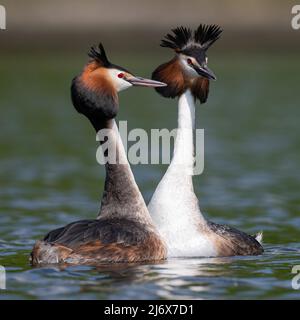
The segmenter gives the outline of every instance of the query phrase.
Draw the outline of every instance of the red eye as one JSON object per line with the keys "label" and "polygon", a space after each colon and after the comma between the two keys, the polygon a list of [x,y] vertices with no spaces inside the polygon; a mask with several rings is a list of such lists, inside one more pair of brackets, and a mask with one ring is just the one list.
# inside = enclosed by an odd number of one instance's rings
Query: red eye
{"label": "red eye", "polygon": [[188,57],[187,62],[189,65],[192,65],[192,60],[189,58]]}
{"label": "red eye", "polygon": [[123,78],[124,77],[124,73],[119,73],[118,76],[118,78]]}

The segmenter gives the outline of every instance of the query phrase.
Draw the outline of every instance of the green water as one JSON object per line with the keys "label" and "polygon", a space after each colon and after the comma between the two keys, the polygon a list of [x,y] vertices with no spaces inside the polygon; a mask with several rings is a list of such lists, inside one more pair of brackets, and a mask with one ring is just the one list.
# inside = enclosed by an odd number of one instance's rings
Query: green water
{"label": "green water", "polygon": [[[70,267],[62,270],[57,267],[33,268],[29,265],[28,256],[35,241],[50,230],[76,220],[96,217],[103,187],[104,169],[97,164],[95,157],[97,146],[94,132],[87,120],[76,113],[70,102],[69,84],[72,78],[81,68],[86,58],[72,54],[0,56],[0,101],[0,264],[6,268],[7,290],[0,290],[0,299],[114,299],[153,299],[162,298],[229,299],[236,298],[283,299],[300,297],[300,291],[291,288],[292,267],[300,263],[300,200],[299,196],[300,182],[299,170],[300,154],[300,119],[299,96],[300,64],[297,56],[277,55],[273,53],[259,55],[211,56],[210,65],[219,78],[212,84],[209,103],[197,108],[197,128],[205,128],[205,169],[203,175],[195,177],[195,188],[204,214],[215,222],[225,223],[251,233],[264,230],[265,254],[257,257],[174,259],[158,264],[105,266],[101,268],[83,267]],[[176,102],[160,98],[153,90],[134,88],[121,93],[119,120],[128,120],[129,128],[174,128],[176,124]],[[133,167],[137,182],[147,203],[167,166],[144,165]],[[167,52],[165,57],[139,55],[135,60],[126,55],[114,56],[116,62],[143,76],[148,76],[156,65],[168,56]]]}

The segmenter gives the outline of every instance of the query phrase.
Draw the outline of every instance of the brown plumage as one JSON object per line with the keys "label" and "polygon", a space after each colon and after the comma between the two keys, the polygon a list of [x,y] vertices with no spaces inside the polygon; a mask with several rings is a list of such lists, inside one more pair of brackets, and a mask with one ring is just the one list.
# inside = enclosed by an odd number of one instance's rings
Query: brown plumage
{"label": "brown plumage", "polygon": [[209,92],[209,80],[205,78],[201,77],[199,77],[192,82],[191,87],[191,91],[194,96],[195,97],[200,100],[201,103],[205,103],[207,100]]}
{"label": "brown plumage", "polygon": [[152,75],[152,79],[159,81],[164,82],[169,85],[165,87],[155,88],[162,96],[169,98],[173,98],[177,97],[181,95],[189,88],[196,99],[199,99],[201,103],[205,103],[208,97],[209,89],[209,80],[203,77],[199,77],[192,79],[187,75],[184,72],[181,65],[179,60],[175,56],[172,60],[161,65],[154,71]]}
{"label": "brown plumage", "polygon": [[152,235],[143,244],[130,245],[123,243],[112,243],[106,244],[98,240],[79,245],[72,249],[59,244],[53,244],[42,241],[38,241],[35,245],[31,254],[32,258],[31,261],[33,265],[53,263],[84,264],[90,264],[95,265],[105,263],[130,263],[152,261],[157,261],[165,259],[166,254],[166,250],[163,244],[156,236]]}
{"label": "brown plumage", "polygon": [[165,245],[151,224],[147,223],[142,223],[140,219],[130,218],[106,218],[101,216],[96,220],[83,220],[71,223],[61,228],[53,230],[46,235],[43,240],[36,242],[31,254],[31,261],[32,265],[58,263],[83,264],[95,264],[108,263],[158,261],[166,258],[166,250]]}
{"label": "brown plumage", "polygon": [[111,79],[109,79],[107,68],[103,67],[100,63],[96,61],[92,61],[84,67],[83,71],[80,77],[79,76],[79,80],[86,89],[97,92],[101,91],[102,92],[108,95],[114,96],[116,100],[117,98],[117,92],[115,88],[112,83]]}
{"label": "brown plumage", "polygon": [[257,241],[255,237],[247,234],[239,230],[225,225],[221,225],[210,221],[207,222],[208,230],[208,237],[211,239],[215,246],[219,256],[226,256],[249,255],[258,255],[263,254],[264,250],[261,244]]}
{"label": "brown plumage", "polygon": [[179,61],[174,57],[172,60],[159,66],[152,74],[152,79],[159,81],[164,82],[169,85],[165,87],[157,88],[156,89],[159,93],[165,97],[174,98],[182,94],[186,91],[188,84],[187,80],[184,75],[181,67]]}

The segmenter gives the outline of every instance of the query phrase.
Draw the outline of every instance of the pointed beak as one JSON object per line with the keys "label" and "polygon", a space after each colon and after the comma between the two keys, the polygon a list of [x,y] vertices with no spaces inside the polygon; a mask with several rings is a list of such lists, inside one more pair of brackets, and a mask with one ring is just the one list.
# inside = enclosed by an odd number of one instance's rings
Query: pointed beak
{"label": "pointed beak", "polygon": [[133,77],[129,77],[125,79],[134,86],[154,87],[163,87],[168,85],[166,84],[161,82],[148,79],[144,79],[146,78],[131,76]]}
{"label": "pointed beak", "polygon": [[210,80],[217,80],[217,79],[215,75],[212,70],[210,70],[207,66],[201,67],[198,66],[194,66],[195,71],[201,76]]}

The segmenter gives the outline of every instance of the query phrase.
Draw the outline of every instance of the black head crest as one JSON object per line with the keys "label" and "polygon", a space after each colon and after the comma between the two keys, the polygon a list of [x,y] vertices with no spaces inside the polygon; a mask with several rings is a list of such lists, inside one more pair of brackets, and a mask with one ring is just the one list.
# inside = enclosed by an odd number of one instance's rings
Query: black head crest
{"label": "black head crest", "polygon": [[209,48],[216,40],[218,40],[223,30],[218,26],[216,25],[206,25],[200,24],[196,31],[195,29],[194,36],[195,42],[201,45],[205,50]]}
{"label": "black head crest", "polygon": [[181,50],[185,45],[186,47],[187,43],[193,39],[191,30],[192,29],[181,26],[174,29],[172,29],[173,34],[168,34],[164,37],[166,38],[161,41],[161,46],[163,47],[167,47],[176,50]]}
{"label": "black head crest", "polygon": [[109,67],[111,64],[108,59],[107,57],[103,46],[101,42],[98,46],[99,47],[91,47],[91,49],[89,53],[88,52],[88,56],[100,63],[104,66],[107,67]]}
{"label": "black head crest", "polygon": [[200,46],[203,50],[207,50],[220,36],[222,30],[219,26],[215,25],[208,25],[200,24],[198,28],[192,34],[192,30],[183,26],[172,29],[173,34],[167,34],[161,42],[161,47],[167,47],[173,49],[177,52],[179,52],[191,46],[196,46],[194,45]]}

